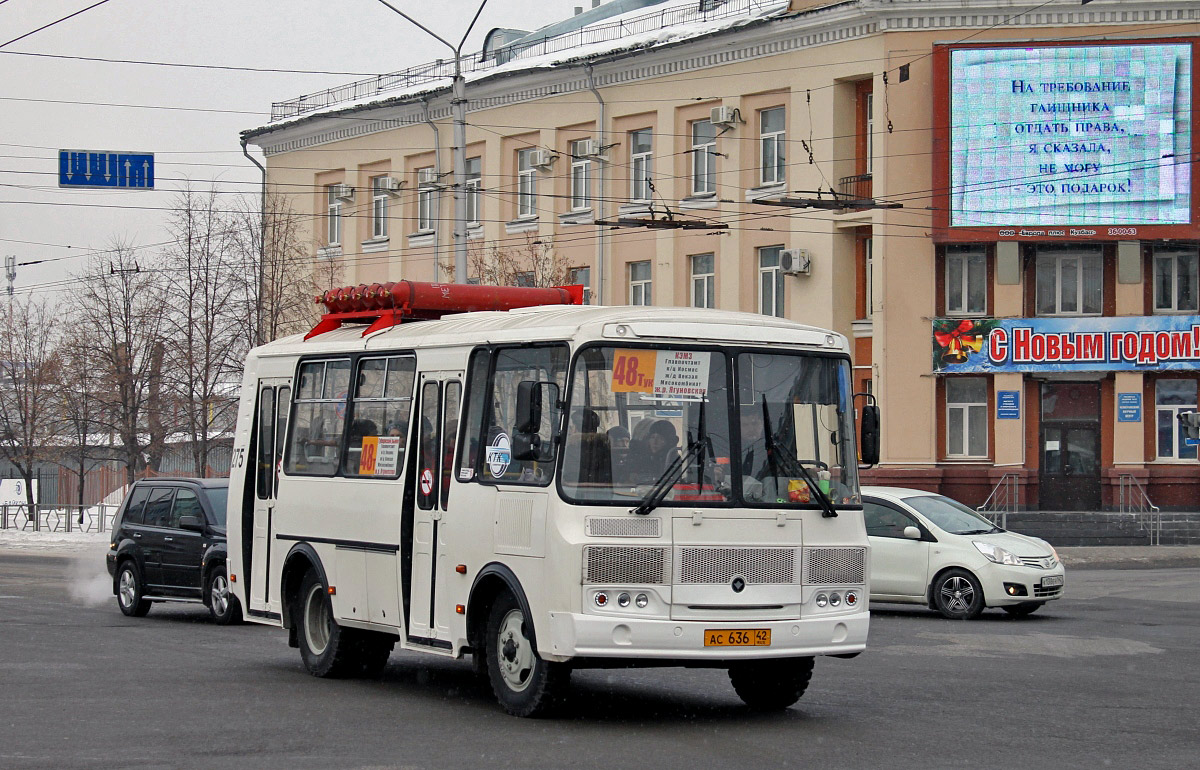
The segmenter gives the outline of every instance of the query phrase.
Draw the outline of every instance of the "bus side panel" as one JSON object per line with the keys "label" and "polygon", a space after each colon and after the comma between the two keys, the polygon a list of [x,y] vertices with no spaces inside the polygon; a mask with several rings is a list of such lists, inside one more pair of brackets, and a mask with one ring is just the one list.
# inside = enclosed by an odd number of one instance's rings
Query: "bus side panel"
{"label": "bus side panel", "polygon": [[[257,359],[251,356],[247,361],[241,388],[231,461],[227,507],[227,559],[231,590],[245,611],[249,606],[246,588],[249,563],[249,533],[243,528],[252,524],[253,516],[255,448],[253,442],[257,397]],[[246,619],[261,622],[267,621],[244,612]]]}

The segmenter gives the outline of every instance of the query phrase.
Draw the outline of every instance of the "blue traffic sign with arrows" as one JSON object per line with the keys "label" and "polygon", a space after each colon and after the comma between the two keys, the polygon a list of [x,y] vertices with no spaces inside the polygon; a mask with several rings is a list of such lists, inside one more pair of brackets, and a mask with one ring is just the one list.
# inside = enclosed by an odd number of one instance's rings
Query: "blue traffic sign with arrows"
{"label": "blue traffic sign with arrows", "polygon": [[154,189],[154,153],[111,151],[59,150],[59,186],[79,188]]}

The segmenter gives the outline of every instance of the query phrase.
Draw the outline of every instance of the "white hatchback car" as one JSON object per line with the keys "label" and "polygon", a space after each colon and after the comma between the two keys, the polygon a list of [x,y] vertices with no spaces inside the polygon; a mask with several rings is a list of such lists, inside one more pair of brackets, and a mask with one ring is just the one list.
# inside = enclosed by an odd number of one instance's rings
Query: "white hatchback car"
{"label": "white hatchback car", "polygon": [[862,488],[866,528],[871,547],[870,601],[924,604],[950,619],[976,618],[986,607],[998,607],[1012,615],[1027,615],[1064,593],[1065,571],[1053,546],[1040,539],[1002,530],[965,505],[947,497],[913,489],[868,486]]}

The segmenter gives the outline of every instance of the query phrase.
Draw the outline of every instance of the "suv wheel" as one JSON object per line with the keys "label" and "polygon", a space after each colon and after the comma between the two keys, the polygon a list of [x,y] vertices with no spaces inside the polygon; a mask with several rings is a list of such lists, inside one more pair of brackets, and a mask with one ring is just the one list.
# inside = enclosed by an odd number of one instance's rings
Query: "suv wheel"
{"label": "suv wheel", "polygon": [[228,625],[238,623],[242,620],[241,608],[237,598],[230,592],[226,569],[225,565],[218,565],[210,571],[206,587],[206,593],[210,611],[215,622],[221,625]]}
{"label": "suv wheel", "polygon": [[120,566],[117,576],[117,598],[120,609],[126,616],[135,617],[142,617],[147,614],[152,602],[143,598],[143,590],[139,573],[136,566],[132,560],[125,560]]}

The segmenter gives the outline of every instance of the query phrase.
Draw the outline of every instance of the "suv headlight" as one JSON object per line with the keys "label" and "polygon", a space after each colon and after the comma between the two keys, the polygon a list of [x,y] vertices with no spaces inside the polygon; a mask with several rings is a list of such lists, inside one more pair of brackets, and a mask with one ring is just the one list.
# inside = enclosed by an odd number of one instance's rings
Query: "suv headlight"
{"label": "suv headlight", "polygon": [[1017,556],[1004,548],[988,543],[977,541],[972,541],[974,546],[990,561],[994,563],[1013,566],[1023,566],[1023,564]]}

